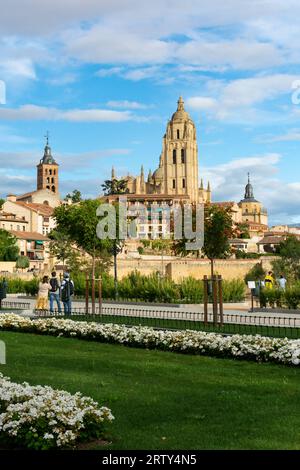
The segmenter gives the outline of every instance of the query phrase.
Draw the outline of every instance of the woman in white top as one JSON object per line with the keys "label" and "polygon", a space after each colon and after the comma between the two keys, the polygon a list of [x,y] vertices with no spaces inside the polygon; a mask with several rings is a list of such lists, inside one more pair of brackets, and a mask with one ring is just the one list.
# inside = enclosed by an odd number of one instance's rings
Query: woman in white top
{"label": "woman in white top", "polygon": [[40,310],[47,311],[49,310],[48,300],[48,296],[49,292],[51,289],[51,285],[50,285],[48,276],[44,276],[42,280],[39,284],[39,288],[37,300],[36,305],[36,310]]}

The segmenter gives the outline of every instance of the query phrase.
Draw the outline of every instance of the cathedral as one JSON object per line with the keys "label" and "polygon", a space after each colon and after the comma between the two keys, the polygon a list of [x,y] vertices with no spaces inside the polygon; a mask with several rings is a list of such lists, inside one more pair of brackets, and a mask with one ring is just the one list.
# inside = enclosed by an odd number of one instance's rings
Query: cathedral
{"label": "cathedral", "polygon": [[[199,187],[198,151],[195,125],[189,114],[185,110],[182,97],[179,97],[177,109],[168,123],[166,132],[163,138],[163,143],[158,168],[152,173],[150,170],[147,178],[145,178],[143,165],[140,175],[135,177],[129,175],[122,179],[126,180],[127,184],[128,193],[137,197],[144,196],[146,199],[153,200],[152,196],[157,196],[155,199],[169,198],[195,204],[199,202],[208,203],[211,201],[211,195],[210,184],[204,189],[202,179]],[[116,179],[115,171],[112,168],[112,179]]]}
{"label": "cathedral", "polygon": [[[234,224],[247,224],[249,228],[249,233],[254,236],[264,233],[268,228],[268,215],[266,210],[260,202],[254,198],[253,187],[248,173],[248,182],[245,187],[244,197],[239,203],[232,201],[212,202],[212,195],[209,181],[205,189],[201,178],[199,186],[198,150],[195,124],[184,107],[184,102],[181,96],[177,104],[177,108],[167,125],[166,131],[163,137],[162,150],[159,161],[159,167],[152,173],[150,169],[146,179],[142,165],[140,175],[135,177],[130,175],[121,178],[117,177],[113,167],[112,171],[111,180],[126,180],[127,191],[126,195],[129,207],[135,204],[140,203],[147,206],[149,211],[154,204],[158,206],[171,206],[178,203],[197,203],[217,205],[230,209]],[[164,220],[158,220],[156,224],[142,224],[139,233],[140,238],[152,236],[155,231],[159,237],[164,233]],[[118,199],[119,195],[111,195],[104,198],[110,202]]]}

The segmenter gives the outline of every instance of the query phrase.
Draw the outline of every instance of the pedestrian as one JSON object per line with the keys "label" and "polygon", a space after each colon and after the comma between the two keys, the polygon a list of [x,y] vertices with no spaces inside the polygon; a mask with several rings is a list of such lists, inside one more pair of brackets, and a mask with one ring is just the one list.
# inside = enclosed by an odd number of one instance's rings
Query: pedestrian
{"label": "pedestrian", "polygon": [[61,299],[63,303],[64,307],[64,314],[66,315],[70,315],[72,311],[72,297],[74,293],[74,283],[70,278],[70,276],[68,272],[64,273],[64,278],[61,285]]}
{"label": "pedestrian", "polygon": [[48,300],[48,296],[49,292],[51,289],[51,285],[50,285],[48,276],[44,276],[42,280],[39,284],[39,288],[38,293],[36,305],[36,310],[40,312],[41,313],[46,313],[49,309]]}
{"label": "pedestrian", "polygon": [[279,283],[279,287],[281,290],[285,290],[287,281],[285,277],[282,275],[280,275],[280,277],[278,281]]}
{"label": "pedestrian", "polygon": [[272,271],[269,271],[265,278],[265,288],[268,289],[273,289],[274,283],[274,279]]}
{"label": "pedestrian", "polygon": [[55,301],[57,305],[58,313],[61,313],[60,292],[60,282],[56,276],[56,272],[52,272],[50,282],[51,287],[50,294],[50,313],[53,314],[54,312],[54,301]]}
{"label": "pedestrian", "polygon": [[2,307],[2,300],[6,298],[7,294],[8,284],[5,278],[4,277],[0,283],[0,310]]}

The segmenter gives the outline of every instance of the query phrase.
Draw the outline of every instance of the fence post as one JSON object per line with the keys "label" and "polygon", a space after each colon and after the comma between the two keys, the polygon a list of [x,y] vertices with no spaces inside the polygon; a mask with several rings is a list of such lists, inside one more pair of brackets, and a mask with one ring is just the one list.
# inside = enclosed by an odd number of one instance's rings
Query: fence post
{"label": "fence post", "polygon": [[92,287],[92,315],[95,315],[95,278],[93,274],[92,279],[92,283],[91,281]]}
{"label": "fence post", "polygon": [[102,314],[102,278],[99,278],[98,281],[98,287],[99,303],[99,314]]}
{"label": "fence post", "polygon": [[214,325],[215,327],[218,323],[218,292],[217,277],[214,275],[212,278],[212,285],[213,303],[213,319]]}
{"label": "fence post", "polygon": [[86,314],[90,313],[89,312],[89,277],[87,272],[86,275],[86,284],[85,301],[85,306]]}
{"label": "fence post", "polygon": [[208,321],[208,280],[206,275],[205,274],[203,279],[204,293],[203,297],[204,307],[204,324],[207,325]]}
{"label": "fence post", "polygon": [[223,311],[223,292],[222,277],[220,274],[218,277],[218,283],[219,301],[219,306],[220,320],[220,324],[222,327],[224,322]]}

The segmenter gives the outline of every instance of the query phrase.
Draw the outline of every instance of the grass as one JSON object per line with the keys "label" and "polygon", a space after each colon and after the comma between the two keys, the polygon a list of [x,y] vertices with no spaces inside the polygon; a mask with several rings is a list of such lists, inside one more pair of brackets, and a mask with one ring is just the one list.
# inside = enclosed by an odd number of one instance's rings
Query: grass
{"label": "grass", "polygon": [[108,438],[112,443],[106,449],[260,449],[300,449],[300,396],[299,387],[300,369],[272,364],[257,364],[252,362],[184,355],[166,352],[142,350],[116,345],[89,342],[66,338],[59,338],[12,332],[0,332],[0,339],[5,341],[7,350],[7,365],[0,365],[0,371],[16,382],[27,381],[31,384],[47,385],[74,393],[79,391],[110,407],[116,418],[110,429]]}

